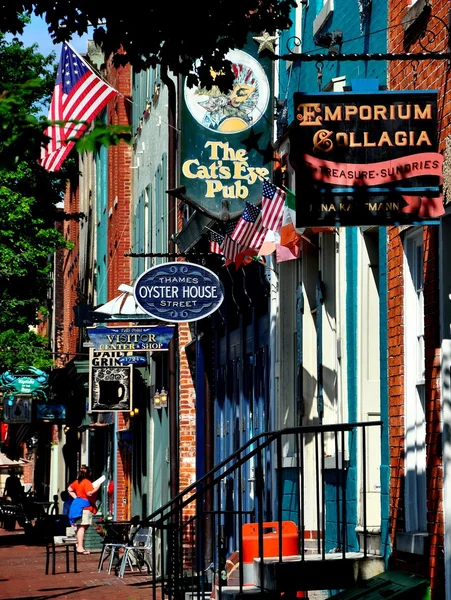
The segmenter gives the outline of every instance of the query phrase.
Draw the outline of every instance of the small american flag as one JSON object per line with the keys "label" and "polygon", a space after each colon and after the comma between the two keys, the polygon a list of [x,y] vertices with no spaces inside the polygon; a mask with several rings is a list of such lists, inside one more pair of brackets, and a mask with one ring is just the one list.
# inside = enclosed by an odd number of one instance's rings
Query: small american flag
{"label": "small american flag", "polygon": [[[73,147],[76,141],[67,142],[68,138],[79,138],[95,118],[112,98],[116,96],[118,92],[97,76],[88,65],[66,42],[63,46],[48,117],[48,121],[64,121],[64,123],[50,125],[45,132],[50,139],[48,145],[42,149],[40,164],[48,171],[58,171]],[[75,120],[84,123],[67,122]]]}
{"label": "small american flag", "polygon": [[210,242],[209,246],[210,248],[210,252],[221,255],[223,254],[222,250],[222,246],[224,242],[224,236],[220,235],[219,233],[215,232],[211,231],[213,232],[210,232],[209,240]]}
{"label": "small american flag", "polygon": [[269,230],[278,232],[281,229],[284,210],[284,205],[286,197],[286,192],[266,180],[263,184],[262,199],[262,222],[265,228]]}
{"label": "small american flag", "polygon": [[237,242],[233,240],[230,236],[235,229],[236,225],[236,221],[232,221],[227,224],[226,230],[226,234],[224,240],[222,248],[222,253],[229,261],[235,262],[236,257],[238,253],[243,249]]}
{"label": "small american flag", "polygon": [[244,249],[251,248],[258,250],[262,244],[266,234],[266,230],[262,222],[261,213],[261,209],[253,204],[246,202],[245,208],[233,232],[230,237],[244,247]]}

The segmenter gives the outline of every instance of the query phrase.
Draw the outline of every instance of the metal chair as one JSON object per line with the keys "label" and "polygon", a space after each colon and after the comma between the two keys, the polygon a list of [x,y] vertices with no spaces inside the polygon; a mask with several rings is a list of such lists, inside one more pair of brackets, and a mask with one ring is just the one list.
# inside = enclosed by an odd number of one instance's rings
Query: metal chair
{"label": "metal chair", "polygon": [[99,560],[98,569],[98,573],[102,570],[105,559],[109,556],[108,571],[110,575],[115,557],[120,561],[119,555],[121,549],[124,549],[131,544],[134,536],[139,527],[138,523],[135,521],[129,521],[125,522],[112,522],[109,526],[102,545],[102,549]]}
{"label": "metal chair", "polygon": [[70,572],[70,549],[73,553],[73,572],[77,573],[77,554],[76,549],[77,543],[76,539],[67,538],[64,534],[69,523],[69,518],[65,515],[55,515],[47,518],[47,529],[45,532],[44,539],[46,547],[46,565],[45,570],[46,576],[49,572],[50,557],[52,557],[52,574],[56,574],[56,556],[61,553],[65,554],[66,560],[66,573]]}
{"label": "metal chair", "polygon": [[135,565],[141,572],[143,566],[146,566],[148,574],[151,574],[151,567],[152,537],[152,528],[145,526],[143,526],[138,528],[133,538],[133,541],[125,548],[120,565],[118,576],[123,579],[127,563],[130,567],[132,571]]}

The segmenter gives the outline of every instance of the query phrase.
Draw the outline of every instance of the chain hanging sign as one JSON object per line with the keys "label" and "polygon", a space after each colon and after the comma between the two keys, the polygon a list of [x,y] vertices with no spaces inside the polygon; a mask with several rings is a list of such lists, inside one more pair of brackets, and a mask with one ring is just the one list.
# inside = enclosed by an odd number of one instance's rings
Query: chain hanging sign
{"label": "chain hanging sign", "polygon": [[155,318],[170,322],[185,322],[196,321],[208,316],[218,309],[224,298],[224,294],[221,282],[215,273],[200,265],[183,262],[169,262],[152,268],[141,275],[136,282],[134,288],[134,296],[137,303],[144,311]]}
{"label": "chain hanging sign", "polygon": [[[95,350],[106,352],[121,352],[156,351],[167,350],[174,333],[174,327],[155,326],[113,327],[100,326],[98,327],[87,328],[87,332]],[[132,359],[123,357],[122,364],[145,364],[145,360]]]}
{"label": "chain hanging sign", "polygon": [[295,112],[296,116],[290,132],[290,161],[296,173],[296,227],[315,226],[427,224],[435,221],[444,213],[442,189],[442,173],[443,157],[438,151],[437,118],[437,93],[433,91],[406,92],[294,94]]}

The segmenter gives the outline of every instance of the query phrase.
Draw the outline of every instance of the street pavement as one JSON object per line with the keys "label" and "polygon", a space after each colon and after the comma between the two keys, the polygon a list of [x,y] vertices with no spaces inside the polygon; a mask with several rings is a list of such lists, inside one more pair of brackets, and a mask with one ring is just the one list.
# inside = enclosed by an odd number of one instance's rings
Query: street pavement
{"label": "street pavement", "polygon": [[[11,533],[0,528],[0,600],[44,600],[48,599],[63,600],[152,600],[152,578],[145,573],[126,571],[123,580],[113,574],[107,575],[106,564],[101,572],[97,572],[99,553],[95,551],[89,555],[77,555],[77,573],[66,573],[66,561],[64,552],[56,557],[56,575],[51,574],[52,569],[50,560],[49,575],[45,575],[46,551],[44,546],[26,545],[22,529]],[[71,572],[73,568],[73,559],[71,555]]]}
{"label": "street pavement", "polygon": [[[113,572],[108,576],[105,562],[103,570],[98,572],[99,551],[95,551],[88,555],[77,555],[77,573],[73,573],[73,556],[69,556],[71,572],[66,573],[66,558],[64,552],[56,557],[56,575],[51,574],[52,566],[50,560],[49,575],[45,575],[46,551],[44,546],[26,545],[22,529],[10,532],[0,528],[0,600],[49,600],[152,600],[153,589],[152,578],[136,569],[132,572],[126,571],[123,579],[118,578]],[[309,592],[309,600],[323,600],[328,597],[327,592]],[[157,599],[161,600],[161,591],[157,588]]]}

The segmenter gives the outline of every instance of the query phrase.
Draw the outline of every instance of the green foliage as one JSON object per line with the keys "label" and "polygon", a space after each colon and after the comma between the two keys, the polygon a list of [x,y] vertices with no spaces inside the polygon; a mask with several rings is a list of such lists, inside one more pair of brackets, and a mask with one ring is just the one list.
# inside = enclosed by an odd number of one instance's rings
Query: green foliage
{"label": "green foliage", "polygon": [[45,57],[36,52],[36,47],[26,48],[18,40],[8,44],[0,33],[0,59],[2,66],[0,73],[0,120],[2,132],[0,139],[0,212],[2,216],[2,225],[0,229],[0,332],[12,328],[19,332],[26,332],[29,326],[37,322],[38,313],[45,308],[51,265],[49,258],[59,248],[67,246],[64,238],[55,227],[59,214],[58,204],[61,200],[70,166],[70,161],[66,169],[57,175],[47,173],[37,162],[43,137],[43,118],[38,116],[42,102],[48,102],[54,85],[53,57]]}
{"label": "green foliage", "polygon": [[[8,0],[0,14],[0,30],[14,33],[24,31],[21,16],[24,12],[45,17],[51,35],[55,42],[69,40],[72,34],[86,34],[89,25],[102,24],[94,27],[93,39],[102,46],[107,56],[115,52],[115,64],[132,63],[135,72],[157,64],[176,74],[188,74],[195,62],[199,60],[199,81],[208,88],[212,86],[211,67],[217,72],[224,71],[229,77],[224,76],[220,84],[226,88],[231,78],[230,65],[224,61],[224,56],[230,48],[243,48],[249,34],[260,35],[262,31],[271,32],[288,29],[291,25],[290,12],[296,5],[295,0],[222,0],[179,3],[161,2],[136,3],[120,11],[115,4],[106,0],[79,0],[56,3],[52,0],[38,0],[28,1]],[[116,53],[121,47],[126,53]]]}
{"label": "green foliage", "polygon": [[31,331],[23,333],[18,333],[12,329],[0,333],[0,373],[8,370],[15,371],[19,371],[27,368],[30,366],[43,370],[49,370],[53,365],[52,355],[47,346],[47,341],[42,337]]}
{"label": "green foliage", "polygon": [[75,146],[76,150],[80,153],[97,151],[103,146],[108,147],[114,145],[118,145],[122,140],[131,146],[132,141],[131,126],[113,125],[106,125],[100,122],[96,122],[93,130],[88,134],[83,136],[76,141]]}

